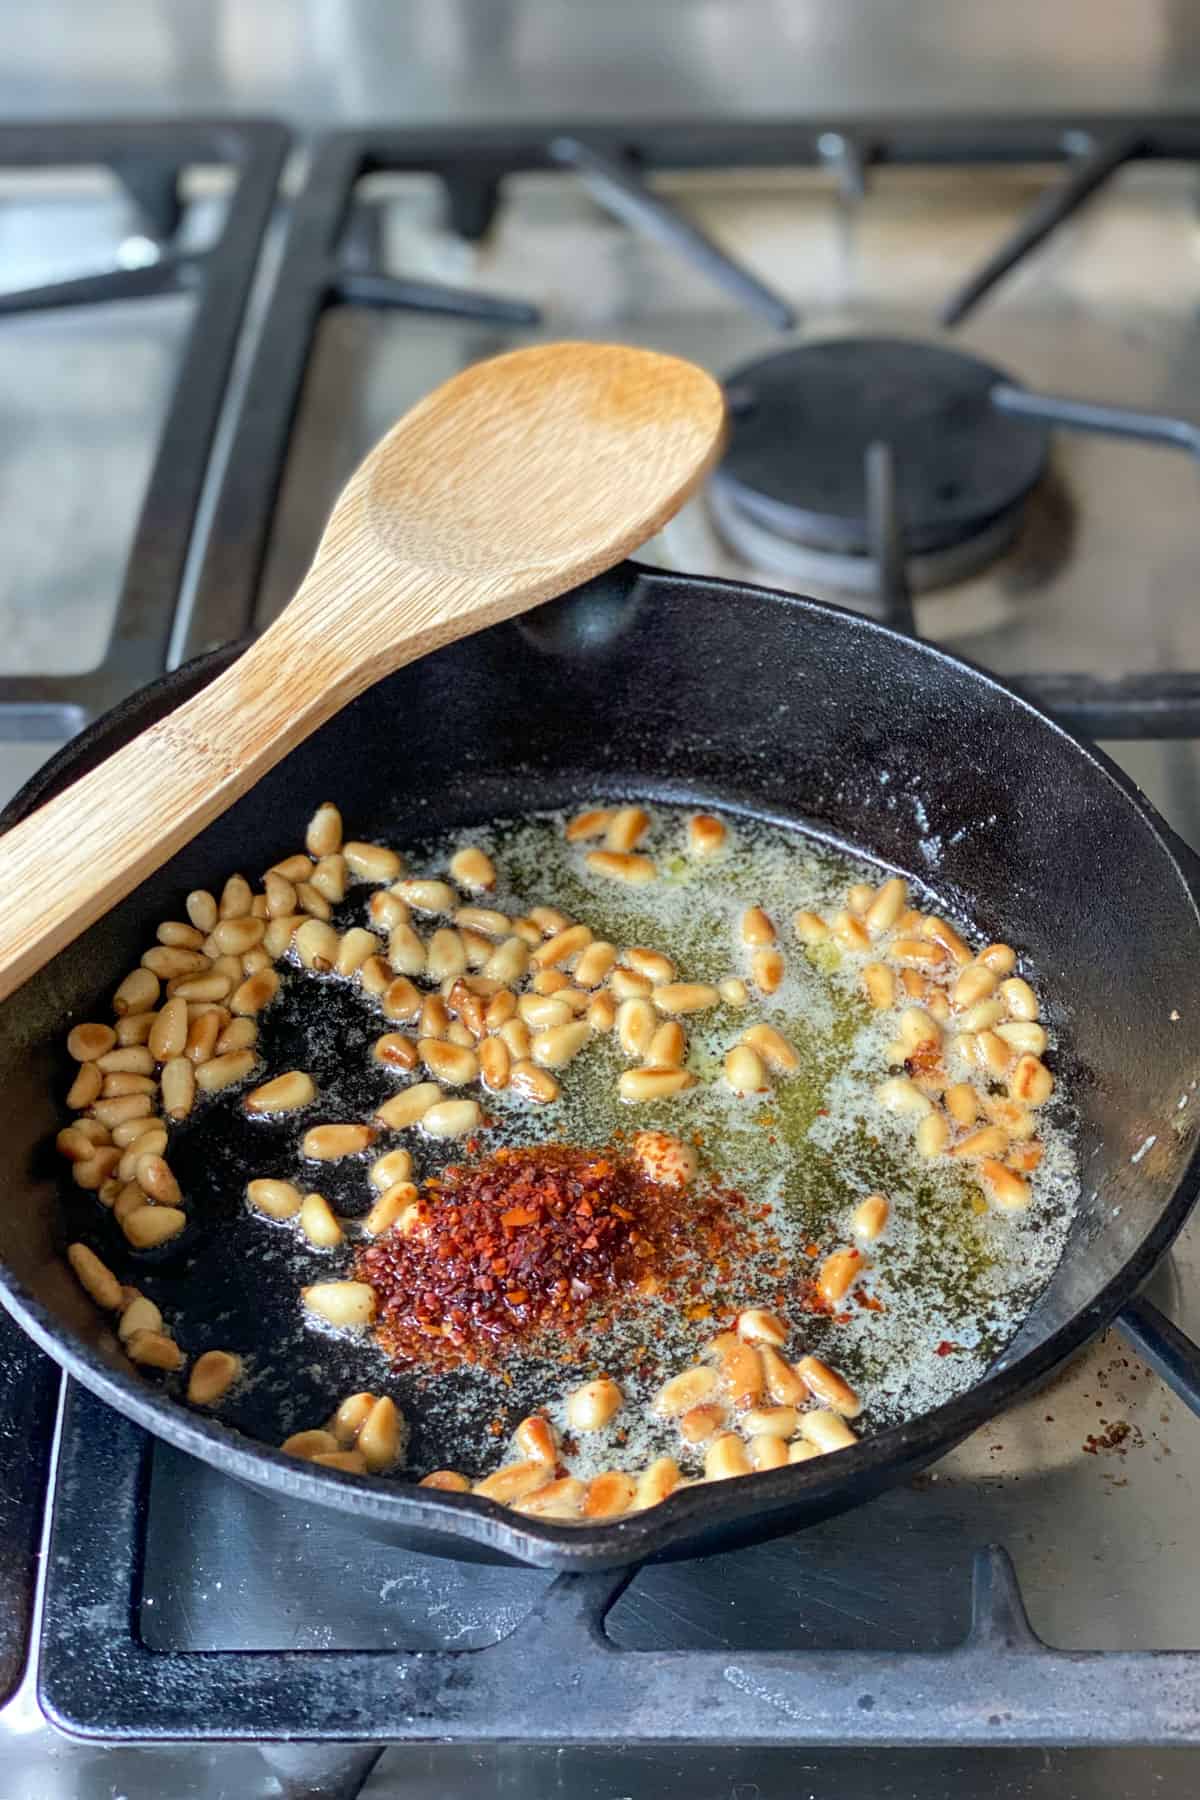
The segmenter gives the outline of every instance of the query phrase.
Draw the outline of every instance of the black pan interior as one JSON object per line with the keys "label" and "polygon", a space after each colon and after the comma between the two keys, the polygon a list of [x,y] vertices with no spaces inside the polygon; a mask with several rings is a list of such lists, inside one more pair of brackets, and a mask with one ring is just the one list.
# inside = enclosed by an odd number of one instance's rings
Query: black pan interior
{"label": "black pan interior", "polygon": [[[498,627],[399,672],[301,747],[241,802],[3,1007],[0,1095],[10,1193],[0,1221],[7,1301],[90,1382],[155,1429],[263,1484],[316,1495],[428,1549],[477,1549],[566,1564],[623,1561],[650,1551],[685,1554],[797,1524],[855,1501],[931,1459],[1102,1322],[1185,1215],[1200,1070],[1200,1019],[1190,1002],[1199,937],[1195,901],[1165,835],[1112,769],[977,672],[835,609],[732,585],[651,574],[628,566],[521,622]],[[60,1248],[77,1231],[124,1270],[134,1263],[91,1201],[66,1196],[51,1148],[67,1066],[61,1048],[64,1022],[93,1015],[163,917],[179,916],[183,894],[241,867],[254,874],[297,845],[316,799],[335,797],[356,834],[403,844],[437,829],[609,793],[714,802],[808,824],[920,878],[989,931],[1026,949],[1054,999],[1080,1105],[1086,1192],[1068,1254],[996,1375],[969,1395],[840,1459],[841,1474],[812,1465],[685,1495],[653,1516],[584,1533],[511,1523],[493,1508],[304,1470],[252,1449],[220,1424],[199,1424],[134,1377],[61,1263]],[[361,1376],[328,1339],[302,1361],[293,1356],[295,1283],[248,1253],[239,1231],[242,1145],[232,1116],[228,1167],[180,1171],[207,1195],[186,1238],[142,1279],[180,1313],[179,1335],[189,1351],[227,1342],[222,1312],[256,1320],[255,1357],[268,1374],[244,1396],[234,1422],[273,1441],[296,1424],[315,1424]],[[101,735],[138,727],[200,679],[184,672]],[[88,745],[71,747],[37,790],[82,770]]]}

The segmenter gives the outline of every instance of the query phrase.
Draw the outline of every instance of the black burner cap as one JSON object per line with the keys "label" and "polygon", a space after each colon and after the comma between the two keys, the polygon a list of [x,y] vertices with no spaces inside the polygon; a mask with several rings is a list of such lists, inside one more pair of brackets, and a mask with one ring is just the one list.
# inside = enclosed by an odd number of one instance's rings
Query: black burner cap
{"label": "black burner cap", "polygon": [[935,344],[901,339],[849,337],[815,342],[765,357],[732,373],[724,382],[731,409],[730,445],[713,480],[725,498],[767,528],[795,542],[835,553],[864,554],[869,550],[864,461],[870,443],[885,440],[894,450],[906,541],[912,553],[940,550],[965,541],[1022,504],[1044,472],[1048,454],[1047,429],[996,411],[989,403],[990,389],[1012,377],[978,359]]}

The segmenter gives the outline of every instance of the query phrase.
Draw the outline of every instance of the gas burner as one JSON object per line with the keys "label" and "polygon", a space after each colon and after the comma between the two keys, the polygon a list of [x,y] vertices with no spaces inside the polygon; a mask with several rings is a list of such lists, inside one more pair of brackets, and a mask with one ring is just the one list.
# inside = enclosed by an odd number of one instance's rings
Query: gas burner
{"label": "gas burner", "polygon": [[1048,432],[1044,427],[1000,413],[990,402],[994,387],[1012,382],[1005,372],[961,352],[914,340],[850,337],[809,343],[747,365],[726,378],[731,417],[729,447],[709,491],[717,528],[740,557],[760,568],[857,593],[869,592],[877,580],[870,548],[865,468],[867,447],[882,440],[893,448],[911,585],[919,591],[961,580],[1004,552],[1020,528],[1027,499],[1048,466]]}

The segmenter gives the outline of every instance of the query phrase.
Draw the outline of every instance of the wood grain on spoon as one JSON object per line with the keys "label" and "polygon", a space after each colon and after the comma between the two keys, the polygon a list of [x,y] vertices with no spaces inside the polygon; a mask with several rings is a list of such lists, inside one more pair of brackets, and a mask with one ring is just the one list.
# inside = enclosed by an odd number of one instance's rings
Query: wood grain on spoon
{"label": "wood grain on spoon", "polygon": [[702,480],[721,448],[725,420],[722,393],[711,376],[683,360],[627,347],[567,343],[523,350],[471,367],[433,392],[403,418],[362,463],[337,502],[302,588],[272,626],[223,676],[11,831],[0,844],[0,996],[9,993],[236,800],[296,745],[370,685],[429,651],[567,591],[626,556],[672,516]]}

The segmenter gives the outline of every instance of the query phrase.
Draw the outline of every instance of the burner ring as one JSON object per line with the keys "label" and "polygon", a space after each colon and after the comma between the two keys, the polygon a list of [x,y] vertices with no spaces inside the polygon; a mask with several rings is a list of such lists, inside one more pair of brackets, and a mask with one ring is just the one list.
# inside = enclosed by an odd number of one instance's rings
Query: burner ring
{"label": "burner ring", "polygon": [[989,404],[992,387],[1012,379],[1005,371],[959,351],[915,340],[851,337],[811,342],[736,369],[725,381],[731,404],[729,447],[712,481],[726,515],[735,509],[780,538],[833,554],[863,556],[870,551],[864,457],[871,442],[887,441],[895,451],[898,492],[907,547],[916,555],[946,550],[988,532],[1019,510],[1047,468],[1049,439],[1047,428],[1000,413]]}

